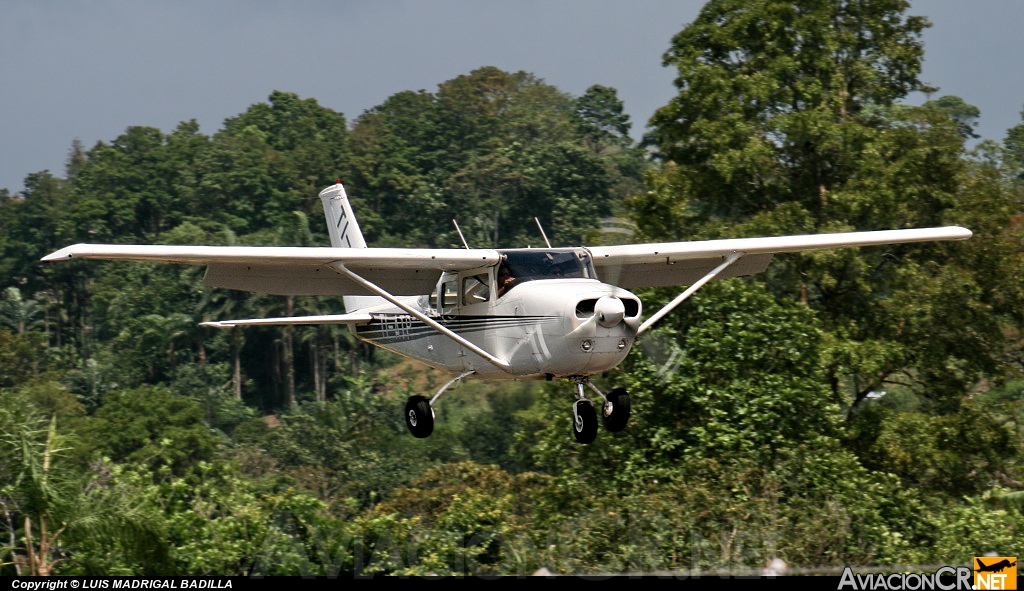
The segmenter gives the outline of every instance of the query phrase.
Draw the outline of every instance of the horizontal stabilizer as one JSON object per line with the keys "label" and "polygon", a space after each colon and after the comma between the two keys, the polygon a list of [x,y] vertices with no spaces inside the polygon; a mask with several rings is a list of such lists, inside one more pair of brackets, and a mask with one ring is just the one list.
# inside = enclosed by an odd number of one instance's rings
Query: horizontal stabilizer
{"label": "horizontal stabilizer", "polygon": [[231,328],[235,326],[282,325],[309,325],[332,324],[366,324],[372,320],[372,315],[365,313],[351,313],[336,315],[321,315],[294,317],[284,317],[253,319],[246,319],[204,322],[199,325],[217,328]]}

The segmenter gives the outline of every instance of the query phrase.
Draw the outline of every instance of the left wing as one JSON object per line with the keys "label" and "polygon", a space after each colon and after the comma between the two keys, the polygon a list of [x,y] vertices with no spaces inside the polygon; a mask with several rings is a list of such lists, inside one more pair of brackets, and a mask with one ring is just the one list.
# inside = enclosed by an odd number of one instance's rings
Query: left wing
{"label": "left wing", "polygon": [[497,264],[500,258],[497,251],[489,249],[420,249],[374,248],[137,245],[79,244],[64,248],[44,257],[43,261],[69,260],[77,258],[207,265],[204,283],[210,286],[282,295],[376,295],[337,270],[336,265],[342,265],[395,295],[421,295],[430,293],[443,271],[459,271]]}
{"label": "left wing", "polygon": [[963,240],[971,237],[972,231],[956,226],[929,228],[734,239],[589,247],[594,264],[602,281],[628,289],[647,287],[690,285],[700,280],[717,267],[728,257],[739,255],[737,259],[713,278],[721,279],[763,272],[774,254],[833,248],[930,241]]}

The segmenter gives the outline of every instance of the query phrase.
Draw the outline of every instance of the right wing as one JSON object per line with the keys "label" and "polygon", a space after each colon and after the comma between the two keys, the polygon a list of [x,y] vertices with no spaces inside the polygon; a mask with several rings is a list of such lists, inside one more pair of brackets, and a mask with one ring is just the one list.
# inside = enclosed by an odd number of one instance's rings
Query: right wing
{"label": "right wing", "polygon": [[387,248],[285,247],[135,245],[78,244],[61,249],[45,257],[43,261],[71,260],[77,258],[207,265],[204,283],[209,286],[281,295],[376,295],[337,271],[332,265],[342,265],[395,295],[423,295],[431,292],[443,271],[469,270],[498,263],[500,255],[492,249],[411,249]]}

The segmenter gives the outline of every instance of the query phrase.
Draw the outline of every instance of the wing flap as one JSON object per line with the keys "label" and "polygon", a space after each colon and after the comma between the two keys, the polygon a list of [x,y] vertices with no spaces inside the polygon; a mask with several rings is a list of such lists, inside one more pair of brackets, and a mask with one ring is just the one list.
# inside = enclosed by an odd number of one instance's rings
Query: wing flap
{"label": "wing flap", "polygon": [[[213,287],[272,294],[304,296],[313,295],[376,295],[357,283],[338,273],[326,265],[292,266],[256,264],[219,263],[208,265],[203,284]],[[353,270],[394,295],[420,295],[431,293],[442,271],[433,269],[400,269],[372,267],[368,268],[355,267]]]}
{"label": "wing flap", "polygon": [[[616,265],[598,266],[599,280],[627,289],[634,289],[642,287],[663,287],[693,284],[723,262],[724,257],[694,259],[682,259],[675,261],[664,259],[654,262],[645,262]],[[714,278],[723,279],[760,273],[765,271],[773,256],[769,254],[745,255]]]}

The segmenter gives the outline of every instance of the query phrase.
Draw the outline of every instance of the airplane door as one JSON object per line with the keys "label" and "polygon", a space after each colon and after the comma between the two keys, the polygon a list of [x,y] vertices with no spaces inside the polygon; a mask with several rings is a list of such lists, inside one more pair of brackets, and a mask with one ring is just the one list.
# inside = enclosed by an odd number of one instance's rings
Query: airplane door
{"label": "airplane door", "polygon": [[[432,303],[439,322],[447,328],[459,334],[459,316],[460,312],[458,275],[456,273],[444,272],[438,281],[436,291],[437,297]],[[453,340],[442,335],[434,335],[431,339],[431,346],[439,355],[440,360],[452,369],[461,370],[464,364],[465,354],[463,348]]]}
{"label": "airplane door", "polygon": [[436,310],[437,314],[443,317],[451,315],[457,315],[459,311],[458,282],[458,277],[455,273],[442,273],[442,275],[438,282],[437,292],[438,296],[436,306]]}

